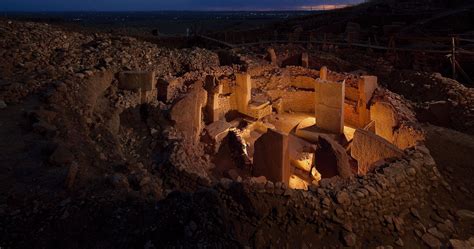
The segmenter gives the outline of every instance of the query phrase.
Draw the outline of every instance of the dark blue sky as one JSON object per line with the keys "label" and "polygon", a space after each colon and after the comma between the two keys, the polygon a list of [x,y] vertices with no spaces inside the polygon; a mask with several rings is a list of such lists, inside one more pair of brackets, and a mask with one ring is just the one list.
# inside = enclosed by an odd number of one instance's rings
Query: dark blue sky
{"label": "dark blue sky", "polygon": [[322,5],[328,5],[326,7],[357,3],[364,0],[0,0],[0,11],[94,11],[113,11],[128,10],[132,11],[139,10],[250,10],[309,9],[312,5],[314,10]]}

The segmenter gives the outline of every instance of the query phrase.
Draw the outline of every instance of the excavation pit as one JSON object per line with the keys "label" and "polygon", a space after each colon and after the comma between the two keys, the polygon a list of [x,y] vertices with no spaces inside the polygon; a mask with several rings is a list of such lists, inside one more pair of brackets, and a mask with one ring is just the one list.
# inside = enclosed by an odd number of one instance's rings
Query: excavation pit
{"label": "excavation pit", "polygon": [[[312,186],[318,187],[322,179],[346,179],[357,176],[362,176],[374,170],[384,161],[403,157],[403,150],[416,145],[423,140],[422,132],[418,127],[409,107],[386,90],[378,86],[377,77],[335,73],[323,68],[323,78],[317,77],[319,71],[297,67],[288,67],[283,74],[269,74],[266,68],[256,68],[230,75],[209,75],[203,81],[203,87],[195,83],[189,92],[205,92],[206,97],[187,95],[179,102],[188,101],[181,109],[200,107],[186,121],[180,121],[178,127],[188,127],[181,131],[189,130],[184,137],[195,137],[194,146],[203,146],[212,169],[205,174],[211,179],[229,178],[235,181],[243,181],[262,178],[273,183],[280,182],[291,188],[308,190]],[[191,119],[195,124],[190,126]],[[200,119],[203,124],[198,125]]]}

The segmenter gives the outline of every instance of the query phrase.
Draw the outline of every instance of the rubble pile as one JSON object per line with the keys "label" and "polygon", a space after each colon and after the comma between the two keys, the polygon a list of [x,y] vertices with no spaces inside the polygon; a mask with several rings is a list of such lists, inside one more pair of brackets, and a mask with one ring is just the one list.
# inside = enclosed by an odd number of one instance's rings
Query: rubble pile
{"label": "rubble pile", "polygon": [[155,71],[160,75],[178,75],[190,71],[202,70],[220,65],[217,55],[209,51],[200,48],[178,50],[162,49],[153,44],[140,41],[133,38],[116,36],[100,33],[89,35],[65,31],[47,24],[27,23],[12,23],[11,21],[1,20],[0,25],[0,55],[3,59],[0,65],[2,73],[1,97],[6,103],[14,102],[39,88],[58,81],[63,81],[65,76],[73,76],[78,81],[97,72],[104,71],[117,72],[124,69],[150,71]]}
{"label": "rubble pile", "polygon": [[474,103],[474,90],[465,86],[454,80],[442,76],[436,73],[423,73],[406,71],[402,71],[400,74],[395,74],[393,79],[388,86],[390,90],[403,94],[409,100],[417,104],[417,112],[421,121],[425,121],[439,125],[449,127],[470,134],[474,134],[473,126],[474,114],[472,107]]}

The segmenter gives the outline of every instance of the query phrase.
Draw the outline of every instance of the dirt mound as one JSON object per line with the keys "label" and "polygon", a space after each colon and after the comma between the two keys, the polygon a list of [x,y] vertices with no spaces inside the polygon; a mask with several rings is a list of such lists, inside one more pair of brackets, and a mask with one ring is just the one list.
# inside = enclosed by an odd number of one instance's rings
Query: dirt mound
{"label": "dirt mound", "polygon": [[420,121],[429,122],[434,124],[448,127],[474,135],[474,112],[472,108],[474,105],[474,89],[465,86],[454,80],[444,77],[440,74],[424,73],[409,71],[402,71],[400,72],[394,72],[388,84],[388,88],[393,91],[401,94],[418,105],[418,118]]}

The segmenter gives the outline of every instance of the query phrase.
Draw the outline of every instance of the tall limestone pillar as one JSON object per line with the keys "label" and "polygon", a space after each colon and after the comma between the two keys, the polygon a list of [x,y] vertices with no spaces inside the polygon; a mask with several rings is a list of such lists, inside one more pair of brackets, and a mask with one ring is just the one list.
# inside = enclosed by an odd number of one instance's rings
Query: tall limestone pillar
{"label": "tall limestone pillar", "polygon": [[316,83],[315,90],[315,104],[315,113],[316,123],[317,127],[330,132],[338,134],[342,134],[344,130],[344,111],[345,89],[345,81],[341,82],[333,82],[325,80],[318,79]]}
{"label": "tall limestone pillar", "polygon": [[236,83],[237,85],[235,91],[237,103],[237,110],[242,113],[247,113],[249,102],[250,104],[251,96],[251,78],[249,74],[245,73],[240,73],[242,74],[235,74],[236,78]]}
{"label": "tall limestone pillar", "polygon": [[328,70],[328,68],[324,66],[322,68],[321,66],[320,73],[320,79],[323,80],[327,80]]}

